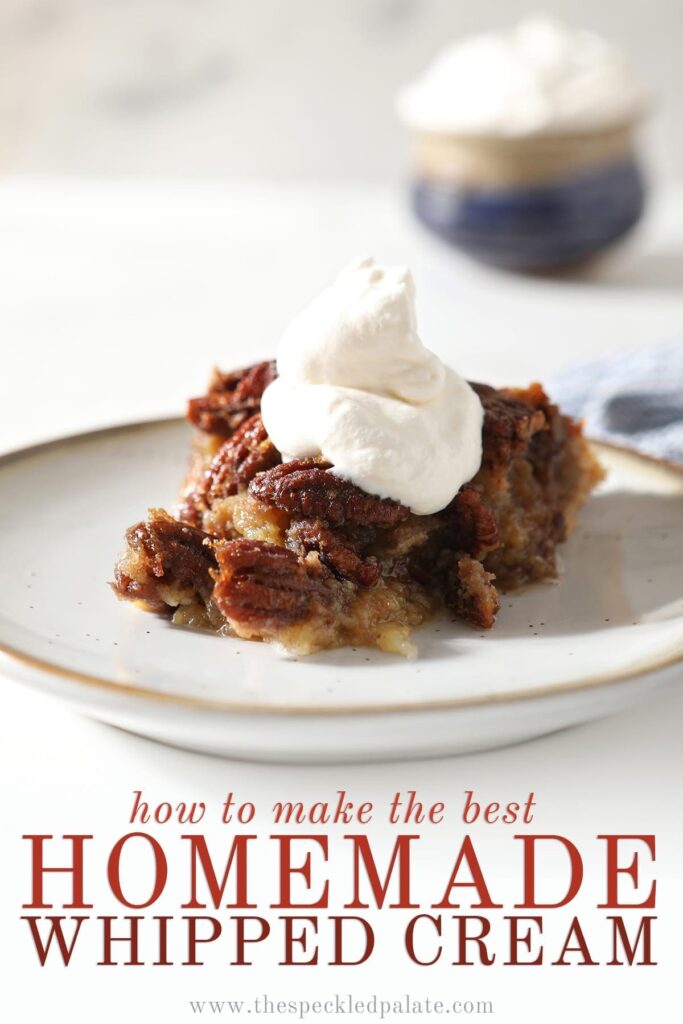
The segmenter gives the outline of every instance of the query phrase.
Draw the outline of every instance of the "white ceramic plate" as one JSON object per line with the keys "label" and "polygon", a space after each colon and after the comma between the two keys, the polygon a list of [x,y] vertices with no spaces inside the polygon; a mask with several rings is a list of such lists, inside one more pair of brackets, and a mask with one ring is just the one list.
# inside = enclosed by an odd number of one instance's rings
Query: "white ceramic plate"
{"label": "white ceramic plate", "polygon": [[67,699],[91,716],[159,740],[207,752],[264,760],[322,761],[427,756],[476,750],[521,740],[606,714],[650,693],[657,684],[683,672],[683,473],[635,455],[600,447],[599,454],[609,469],[609,479],[585,509],[579,529],[562,551],[565,568],[560,584],[538,586],[505,598],[496,626],[485,635],[446,620],[418,632],[419,656],[411,661],[365,649],[330,652],[303,659],[288,659],[271,646],[186,630],[115,599],[107,585],[125,528],[143,516],[148,505],[171,505],[185,468],[190,430],[181,421],[171,420],[96,432],[15,453],[0,459],[0,646],[3,669],[12,676]]}

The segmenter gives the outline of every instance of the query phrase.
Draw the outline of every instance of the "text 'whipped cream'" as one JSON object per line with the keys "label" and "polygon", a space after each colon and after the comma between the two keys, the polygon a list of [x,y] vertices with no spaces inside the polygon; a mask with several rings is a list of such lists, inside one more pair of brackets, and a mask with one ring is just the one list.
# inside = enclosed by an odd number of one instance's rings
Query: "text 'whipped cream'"
{"label": "text 'whipped cream'", "polygon": [[261,411],[266,430],[285,460],[321,455],[334,466],[332,472],[355,483],[368,493],[395,499],[422,516],[445,508],[462,485],[475,475],[481,463],[483,410],[478,396],[464,380],[424,346],[417,333],[414,282],[407,267],[380,267],[370,257],[353,261],[286,329],[277,348],[278,377],[263,393]]}
{"label": "text 'whipped cream'", "polygon": [[648,99],[635,71],[621,51],[591,32],[571,29],[554,18],[539,16],[524,20],[507,32],[481,34],[460,40],[438,54],[423,76],[400,91],[396,101],[399,115],[411,127],[421,132],[515,136],[540,133],[593,131],[633,122],[645,109]]}

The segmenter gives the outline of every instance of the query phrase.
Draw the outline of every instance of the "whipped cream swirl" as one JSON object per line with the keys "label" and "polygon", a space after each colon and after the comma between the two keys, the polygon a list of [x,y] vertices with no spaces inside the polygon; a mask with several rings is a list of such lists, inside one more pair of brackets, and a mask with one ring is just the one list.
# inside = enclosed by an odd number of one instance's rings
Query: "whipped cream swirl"
{"label": "whipped cream swirl", "polygon": [[263,393],[261,412],[265,428],[285,460],[321,455],[332,464],[334,473],[355,483],[366,492],[395,499],[423,516],[445,508],[463,484],[475,475],[481,463],[483,410],[479,398],[467,382],[424,347],[416,331],[414,280],[406,267],[380,267],[370,258],[358,259],[340,273],[336,281],[295,318],[283,334],[277,350],[278,377]]}
{"label": "whipped cream swirl", "polygon": [[397,103],[398,115],[414,130],[431,133],[519,136],[547,133],[589,132],[632,123],[645,110],[647,98],[638,76],[622,52],[591,32],[571,29],[552,17],[538,16],[524,20],[508,32],[480,34],[458,41],[438,54],[423,76],[399,92]]}

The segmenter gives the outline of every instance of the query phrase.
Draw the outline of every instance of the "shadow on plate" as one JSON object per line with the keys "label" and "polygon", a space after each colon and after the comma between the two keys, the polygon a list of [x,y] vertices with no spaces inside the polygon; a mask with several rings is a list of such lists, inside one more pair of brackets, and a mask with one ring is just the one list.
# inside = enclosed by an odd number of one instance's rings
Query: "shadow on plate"
{"label": "shadow on plate", "polygon": [[680,613],[683,600],[683,496],[616,491],[595,496],[584,509],[577,531],[559,551],[564,568],[558,583],[530,587],[523,591],[503,596],[501,612],[492,632],[502,639],[508,639],[526,632],[538,637],[580,634],[641,624],[644,618],[664,619]]}

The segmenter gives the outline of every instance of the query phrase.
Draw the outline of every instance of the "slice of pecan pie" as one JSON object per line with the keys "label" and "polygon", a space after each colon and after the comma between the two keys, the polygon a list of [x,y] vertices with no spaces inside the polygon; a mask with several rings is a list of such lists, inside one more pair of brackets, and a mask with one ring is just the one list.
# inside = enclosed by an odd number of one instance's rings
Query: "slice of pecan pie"
{"label": "slice of pecan pie", "polygon": [[330,463],[318,457],[284,462],[265,430],[259,414],[261,394],[277,373],[272,361],[229,374],[215,373],[206,395],[189,401],[188,418],[197,427],[189,471],[175,516],[156,509],[128,531],[113,586],[117,594],[151,611],[172,615],[175,623],[207,628],[249,639],[276,641],[300,655],[346,645],[374,645],[386,651],[413,653],[409,632],[442,609],[480,629],[491,628],[499,608],[499,591],[557,577],[556,548],[571,533],[579,509],[602,474],[576,422],[560,413],[537,383],[525,389],[501,389],[472,384],[484,407],[483,456],[480,470],[444,510],[432,515],[416,515],[396,501],[375,496],[332,474]]}

